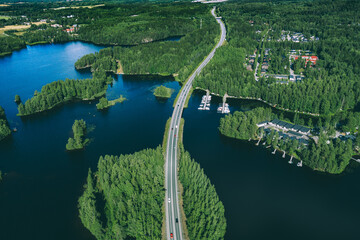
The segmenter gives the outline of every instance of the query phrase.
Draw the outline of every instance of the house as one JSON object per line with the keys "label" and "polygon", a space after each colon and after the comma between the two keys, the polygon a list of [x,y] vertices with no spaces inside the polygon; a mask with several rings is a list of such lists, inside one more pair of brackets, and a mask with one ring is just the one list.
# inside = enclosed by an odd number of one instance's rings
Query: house
{"label": "house", "polygon": [[274,75],[273,77],[277,79],[284,79],[288,80],[288,76],[286,75]]}
{"label": "house", "polygon": [[310,133],[310,129],[306,127],[303,127],[297,131],[300,133],[305,134],[309,134]]}
{"label": "house", "polygon": [[72,33],[76,30],[73,28],[66,28],[68,29],[64,30],[65,31],[68,33]]}
{"label": "house", "polygon": [[293,135],[298,138],[301,138],[303,135],[297,132],[292,131],[288,131],[288,133]]}
{"label": "house", "polygon": [[262,127],[268,125],[269,123],[269,121],[263,121],[257,124],[258,127]]}
{"label": "house", "polygon": [[294,76],[296,77],[296,82],[301,81],[304,79],[305,79],[305,77],[298,75]]}
{"label": "house", "polygon": [[302,56],[302,59],[305,59],[307,65],[308,61],[309,61],[313,63],[315,65],[318,59],[318,57],[316,56],[308,56],[304,55],[306,56]]}
{"label": "house", "polygon": [[[302,57],[301,55],[301,58],[305,60],[305,64],[306,64],[310,61],[311,63],[315,65],[318,59],[318,57],[316,56],[303,55]],[[296,55],[292,56],[290,57],[293,57],[296,61],[299,57],[300,56],[294,56]]]}

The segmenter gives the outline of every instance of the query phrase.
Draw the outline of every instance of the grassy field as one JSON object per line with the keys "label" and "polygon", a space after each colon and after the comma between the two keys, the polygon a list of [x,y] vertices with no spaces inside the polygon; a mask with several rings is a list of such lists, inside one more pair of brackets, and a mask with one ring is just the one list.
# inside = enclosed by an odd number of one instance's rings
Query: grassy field
{"label": "grassy field", "polygon": [[5,19],[3,20],[7,20],[11,18],[12,17],[6,16],[0,16],[0,20]]}
{"label": "grassy field", "polygon": [[[25,30],[31,27],[31,25],[8,25],[10,26],[6,26],[2,28],[0,28],[0,34],[2,34],[6,31],[11,30],[15,30],[20,31]],[[42,24],[46,24],[47,23],[39,22],[34,22],[30,24],[33,24],[38,25]]]}
{"label": "grassy field", "polygon": [[75,6],[65,7],[53,8],[53,10],[57,10],[70,9],[68,8],[72,9],[87,8],[91,9],[92,8],[98,7],[105,6],[105,4],[98,4],[100,5],[95,5],[79,6]]}

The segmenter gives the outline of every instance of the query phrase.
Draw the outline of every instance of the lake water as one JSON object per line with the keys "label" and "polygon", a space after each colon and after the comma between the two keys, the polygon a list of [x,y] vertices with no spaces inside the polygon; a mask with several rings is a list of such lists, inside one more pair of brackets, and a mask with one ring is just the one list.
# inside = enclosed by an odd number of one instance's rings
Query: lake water
{"label": "lake water", "polygon": [[[172,104],[180,86],[171,79],[158,79],[152,80],[117,77],[112,87],[108,89],[107,97],[111,99],[124,95],[129,100],[111,107],[108,111],[102,112],[96,111],[96,101],[70,103],[41,114],[22,119],[16,116],[17,110],[14,101],[15,94],[19,94],[23,101],[32,96],[35,90],[40,90],[43,85],[56,80],[68,78],[84,78],[92,76],[89,72],[79,72],[74,69],[74,62],[84,54],[98,51],[102,47],[80,42],[61,44],[31,46],[0,59],[0,105],[4,107],[11,126],[19,131],[0,143],[0,169],[7,174],[0,186],[0,239],[75,239],[95,239],[82,225],[78,216],[77,201],[82,192],[82,187],[86,180],[88,169],[96,170],[99,155],[110,154],[117,155],[131,153],[146,148],[154,148],[162,143],[165,123],[172,113]],[[211,111],[197,111],[203,93],[195,92],[189,102],[189,108],[184,111],[185,124],[184,141],[185,148],[202,166],[216,188],[220,198],[224,202],[228,226],[226,239],[359,239],[358,234],[360,204],[360,172],[355,163],[343,174],[337,177],[315,172],[305,167],[301,168],[289,164],[280,155],[275,155],[251,142],[234,140],[220,136],[217,129],[221,115],[215,112],[220,99],[213,96]],[[71,127],[75,119],[83,118],[94,129],[88,134],[92,141],[84,151],[69,153],[65,151],[65,145],[71,133]],[[152,89],[162,84],[175,89],[171,99],[159,102],[152,94]],[[257,105],[252,102],[230,100],[231,110],[247,110]]]}
{"label": "lake water", "polygon": [[[18,132],[0,143],[0,169],[8,174],[0,185],[0,239],[60,239],[95,239],[82,225],[78,216],[77,200],[82,193],[82,187],[86,180],[88,168],[96,169],[99,156],[107,154],[117,155],[131,153],[147,148],[154,148],[162,143],[166,120],[172,115],[172,104],[180,87],[179,83],[169,80],[123,79],[120,75],[106,94],[111,100],[122,95],[129,100],[111,107],[108,111],[100,112],[96,110],[96,101],[71,103],[29,118],[22,119],[16,116],[17,110],[13,98],[18,93],[23,101],[32,96],[34,91],[47,83],[60,79],[90,77],[91,73],[79,73],[74,68],[75,61],[84,54],[97,51],[102,47],[76,42],[63,44],[32,46],[0,59],[0,105],[4,107],[12,128],[17,126]],[[96,128],[88,134],[92,141],[84,151],[69,153],[65,151],[66,142],[71,135],[71,128],[75,119],[83,119],[90,125]],[[171,99],[164,101],[159,101],[153,96],[152,89],[163,84],[176,90]]]}

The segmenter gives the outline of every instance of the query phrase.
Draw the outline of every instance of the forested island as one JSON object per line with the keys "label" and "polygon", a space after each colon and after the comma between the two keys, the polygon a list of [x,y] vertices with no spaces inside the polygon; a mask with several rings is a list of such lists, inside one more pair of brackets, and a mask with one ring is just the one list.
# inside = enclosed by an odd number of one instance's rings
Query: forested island
{"label": "forested island", "polygon": [[4,109],[0,106],[0,141],[2,140],[11,134],[11,130],[10,130],[9,126]]}
{"label": "forested island", "polygon": [[127,99],[122,96],[119,97],[119,98],[112,100],[106,100],[108,99],[104,97],[100,98],[98,105],[97,103],[96,106],[99,111],[100,110],[108,108],[111,106],[115,105],[117,103],[121,103]]}
{"label": "forested island", "polygon": [[88,79],[80,80],[66,79],[65,81],[61,80],[43,86],[40,92],[35,91],[34,96],[26,101],[25,104],[21,103],[18,106],[18,116],[24,116],[33,114],[48,110],[53,108],[59,104],[78,99],[79,100],[92,100],[98,97],[105,95],[108,84],[112,82],[112,76],[107,76],[104,70],[99,70],[93,73],[93,79]]}
{"label": "forested island", "polygon": [[160,86],[156,88],[155,89],[153,95],[160,98],[170,98],[172,94],[173,90],[173,89],[165,87],[166,86]]}
{"label": "forested island", "polygon": [[70,136],[66,145],[66,150],[70,151],[75,150],[83,149],[89,142],[90,140],[84,137],[86,136],[87,130],[86,122],[82,119],[80,120],[75,120],[73,126],[72,125],[73,136],[75,137],[71,138]]}

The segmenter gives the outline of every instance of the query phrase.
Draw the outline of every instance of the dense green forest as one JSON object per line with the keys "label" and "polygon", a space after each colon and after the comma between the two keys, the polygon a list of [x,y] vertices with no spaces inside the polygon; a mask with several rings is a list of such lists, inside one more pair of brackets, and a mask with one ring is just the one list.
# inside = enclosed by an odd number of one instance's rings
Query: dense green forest
{"label": "dense green forest", "polygon": [[108,108],[111,106],[115,105],[117,103],[121,103],[127,99],[122,96],[119,97],[119,98],[112,100],[107,100],[107,98],[103,97],[99,99],[99,103],[97,104],[96,105],[97,109],[100,110]]}
{"label": "dense green forest", "polygon": [[0,141],[11,134],[11,130],[10,130],[9,126],[4,109],[0,106]]}
{"label": "dense green forest", "polygon": [[[209,7],[203,4],[183,3],[161,3],[123,4],[114,2],[101,4],[93,8],[69,8],[70,3],[36,3],[14,4],[0,8],[0,15],[8,16],[10,17],[0,20],[0,28],[5,26],[16,25],[21,25],[38,22],[42,19],[44,23],[39,25],[32,24],[30,28],[19,30],[7,30],[5,34],[1,34],[0,41],[5,44],[1,44],[0,53],[7,53],[25,46],[25,43],[31,44],[42,43],[52,43],[79,40],[100,44],[115,45],[135,45],[158,41],[177,36],[185,36],[208,25],[208,22],[211,17],[209,13]],[[73,29],[67,33],[66,29]],[[83,5],[81,2],[75,5]],[[92,5],[97,3],[87,3]]]}
{"label": "dense green forest", "polygon": [[26,101],[25,104],[21,103],[18,106],[18,116],[24,116],[48,110],[64,102],[73,100],[77,99],[84,100],[91,100],[101,96],[105,94],[108,84],[112,82],[111,76],[107,76],[104,70],[100,70],[93,73],[93,79],[76,80],[66,79],[65,81],[61,80],[43,86],[40,92],[35,91],[34,96]]}
{"label": "dense green forest", "polygon": [[188,34],[182,38],[179,42],[173,41],[161,42],[157,42],[135,46],[130,48],[118,47],[108,48],[100,50],[99,53],[85,55],[75,63],[76,68],[81,68],[90,67],[94,70],[100,65],[108,71],[115,71],[116,67],[116,60],[120,61],[125,74],[149,74],[176,75],[178,80],[184,81],[201,61],[210,51],[215,43],[215,39],[219,30],[218,26],[214,18],[209,14],[204,19],[202,28]]}
{"label": "dense green forest", "polygon": [[3,36],[2,37],[0,33],[0,56],[8,54],[15,50],[18,50],[25,47],[26,46],[24,41],[18,38],[10,36],[9,37]]}
{"label": "dense green forest", "polygon": [[[360,2],[354,1],[338,0],[340,1],[319,1],[295,3],[248,3],[235,2],[219,6],[219,15],[223,17],[228,29],[227,45],[218,50],[210,64],[203,70],[195,82],[195,86],[223,95],[227,93],[231,96],[260,98],[280,108],[321,114],[326,115],[344,110],[352,109],[360,103],[360,81],[359,77],[360,53],[359,19],[357,11],[360,7]],[[304,71],[306,78],[300,83],[279,84],[273,79],[262,78],[258,83],[254,79],[252,71],[247,71],[244,66],[246,55],[253,54],[259,45],[262,35],[255,32],[258,30],[262,31],[270,28],[269,35],[271,40],[265,39],[265,47],[271,49],[270,73],[282,73],[287,54],[290,49],[309,50],[319,58],[315,67],[307,67]],[[282,30],[303,33],[306,37],[315,36],[319,37],[319,41],[299,42],[283,41],[277,42]]]}
{"label": "dense green forest", "polygon": [[90,140],[84,137],[86,136],[87,130],[86,122],[82,119],[80,120],[75,120],[74,123],[72,127],[73,135],[75,137],[71,138],[71,136],[68,140],[68,142],[66,145],[66,150],[70,150],[69,151],[73,150],[77,150],[82,149],[87,145]]}
{"label": "dense green forest", "polygon": [[183,202],[186,219],[186,223],[190,239],[200,239],[217,240],[224,239],[226,228],[225,209],[216,192],[214,185],[212,185],[209,179],[205,174],[203,170],[197,162],[191,158],[189,153],[185,151],[182,145],[180,147],[181,154],[179,164],[179,179],[184,189],[183,196]]}
{"label": "dense green forest", "polygon": [[154,96],[162,98],[170,98],[172,94],[173,90],[173,89],[165,87],[166,86],[160,86],[156,88],[155,88],[154,92]]}
{"label": "dense green forest", "polygon": [[256,108],[250,111],[244,112],[237,111],[220,119],[220,124],[219,129],[220,133],[226,136],[230,137],[244,140],[253,139],[257,136],[257,130],[258,128],[256,124],[265,120],[269,121],[273,119],[272,112],[270,108]]}
{"label": "dense green forest", "polygon": [[79,214],[82,222],[87,229],[98,239],[161,239],[162,235],[163,213],[164,195],[165,197],[164,184],[164,160],[161,146],[160,148],[143,150],[134,154],[115,156],[108,156],[100,157],[98,164],[98,171],[94,174],[89,172],[83,195],[79,199]]}
{"label": "dense green forest", "polygon": [[324,171],[337,174],[343,172],[348,164],[353,154],[353,144],[351,140],[343,141],[339,139],[333,140],[329,140],[325,136],[321,136],[318,143],[311,142],[308,148],[306,148],[300,152],[300,156],[304,163],[315,170]]}

